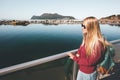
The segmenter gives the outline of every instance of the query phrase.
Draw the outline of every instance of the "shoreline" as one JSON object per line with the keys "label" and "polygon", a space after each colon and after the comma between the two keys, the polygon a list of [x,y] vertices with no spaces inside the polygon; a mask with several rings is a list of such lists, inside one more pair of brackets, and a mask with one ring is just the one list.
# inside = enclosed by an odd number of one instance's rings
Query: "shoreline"
{"label": "shoreline", "polygon": [[[66,24],[82,24],[83,21],[78,20],[74,19],[45,19],[41,20],[0,20],[0,25],[21,25],[26,26],[30,24],[40,24],[49,25],[53,25]],[[99,20],[99,23],[102,24],[107,24],[112,26],[116,25],[114,26],[120,26],[120,20]]]}

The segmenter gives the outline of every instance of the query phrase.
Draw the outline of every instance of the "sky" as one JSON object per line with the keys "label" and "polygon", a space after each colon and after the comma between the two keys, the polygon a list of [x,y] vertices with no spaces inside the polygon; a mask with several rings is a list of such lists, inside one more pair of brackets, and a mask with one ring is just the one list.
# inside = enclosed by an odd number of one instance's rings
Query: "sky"
{"label": "sky", "polygon": [[76,19],[80,19],[81,20],[85,18],[85,17],[92,16],[97,17],[99,20],[99,18],[108,16],[112,15],[116,14],[114,15],[120,14],[120,0],[0,0],[0,20],[5,19],[11,19],[24,20],[28,20],[34,15],[39,16],[44,13],[57,13],[61,15],[68,16],[72,16],[76,18]]}

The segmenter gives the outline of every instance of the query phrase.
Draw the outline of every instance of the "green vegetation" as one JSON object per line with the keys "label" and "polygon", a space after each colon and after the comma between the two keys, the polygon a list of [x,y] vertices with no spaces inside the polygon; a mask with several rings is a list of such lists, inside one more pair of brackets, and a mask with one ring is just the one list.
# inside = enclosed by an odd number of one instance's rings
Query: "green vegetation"
{"label": "green vegetation", "polygon": [[76,19],[74,17],[70,16],[63,16],[56,13],[53,14],[49,13],[45,13],[40,16],[35,16],[35,15],[30,18],[32,19]]}

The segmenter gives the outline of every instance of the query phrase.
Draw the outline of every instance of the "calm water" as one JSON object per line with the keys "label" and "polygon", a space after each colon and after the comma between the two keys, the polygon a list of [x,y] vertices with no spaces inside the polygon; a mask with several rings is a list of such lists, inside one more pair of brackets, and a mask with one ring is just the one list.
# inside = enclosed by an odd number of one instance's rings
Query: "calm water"
{"label": "calm water", "polygon": [[[25,62],[37,59],[51,55],[52,55],[70,50],[78,48],[81,42],[82,38],[81,26],[80,24],[70,25],[65,24],[63,25],[50,25],[34,24],[30,24],[32,25],[24,26],[20,26],[4,25],[0,25],[0,68],[1,68]],[[120,39],[120,27],[117,26],[101,25],[101,30],[103,34],[109,41],[111,40]]]}

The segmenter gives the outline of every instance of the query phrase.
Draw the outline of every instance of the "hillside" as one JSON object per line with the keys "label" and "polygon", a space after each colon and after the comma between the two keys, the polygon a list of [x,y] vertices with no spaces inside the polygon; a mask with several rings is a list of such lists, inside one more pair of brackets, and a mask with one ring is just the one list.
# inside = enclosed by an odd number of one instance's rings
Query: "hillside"
{"label": "hillside", "polygon": [[120,15],[112,15],[110,16],[101,18],[101,19],[105,19],[116,20],[120,20]]}
{"label": "hillside", "polygon": [[101,18],[99,21],[100,21],[100,23],[104,24],[108,23],[106,24],[120,24],[120,14],[118,15],[113,15]]}
{"label": "hillside", "polygon": [[35,15],[30,18],[32,19],[76,19],[74,17],[70,16],[65,16],[55,13],[54,14],[50,13],[45,13],[39,16],[35,16]]}

